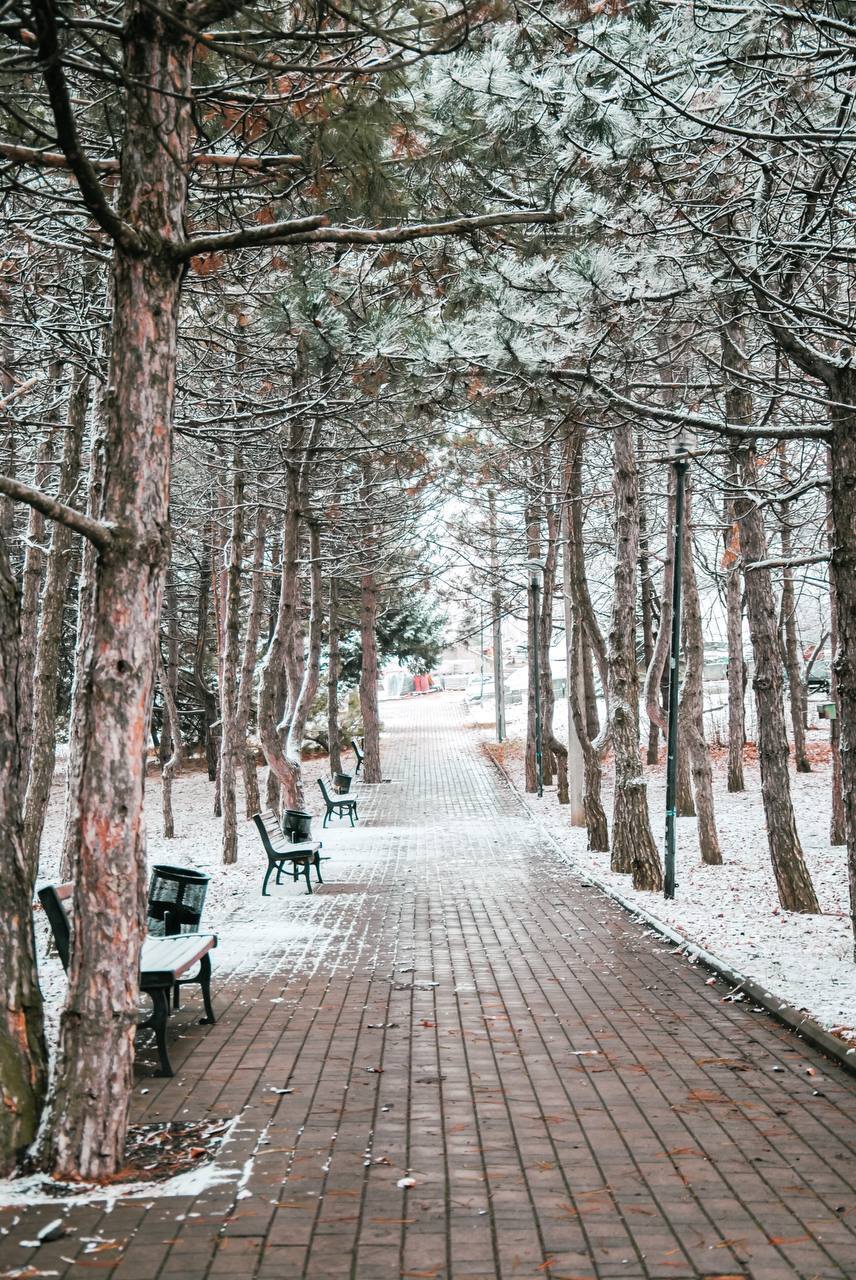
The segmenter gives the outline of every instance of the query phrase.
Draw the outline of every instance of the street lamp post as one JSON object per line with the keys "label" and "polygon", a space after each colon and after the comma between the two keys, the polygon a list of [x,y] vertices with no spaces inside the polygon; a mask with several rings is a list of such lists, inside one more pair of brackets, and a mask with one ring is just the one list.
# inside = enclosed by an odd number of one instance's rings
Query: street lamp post
{"label": "street lamp post", "polygon": [[533,668],[529,675],[534,681],[535,727],[535,757],[537,793],[539,797],[543,796],[542,743],[540,672],[539,638],[540,622],[540,594],[543,588],[544,572],[544,563],[536,558],[527,561],[528,583],[531,599],[531,607],[533,646]]}
{"label": "street lamp post", "polygon": [[672,610],[669,663],[668,722],[668,746],[666,780],[666,815],[664,877],[664,897],[673,899],[675,894],[676,830],[676,803],[678,756],[679,666],[681,627],[682,570],[685,499],[685,483],[689,462],[686,438],[682,431],[677,438],[673,460],[676,488],[673,560]]}

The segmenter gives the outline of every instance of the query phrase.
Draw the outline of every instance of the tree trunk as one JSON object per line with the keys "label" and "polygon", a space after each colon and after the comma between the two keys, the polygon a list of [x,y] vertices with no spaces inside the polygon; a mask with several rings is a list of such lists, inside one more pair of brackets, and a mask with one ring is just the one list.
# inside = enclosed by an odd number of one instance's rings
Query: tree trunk
{"label": "tree trunk", "polygon": [[681,817],[696,817],[696,809],[692,784],[692,775],[688,748],[689,740],[689,728],[685,716],[679,715],[678,754],[676,784],[676,814]]}
{"label": "tree trunk", "polygon": [[[745,742],[745,663],[743,651],[743,597],[739,555],[729,567],[726,588],[727,631],[728,749],[727,772],[727,790],[731,793],[742,792],[745,788],[743,757]],[[739,540],[739,530],[735,521],[731,526]]]}
{"label": "tree trunk", "polygon": [[[791,716],[796,771],[803,773],[812,772],[806,752],[805,719],[805,699],[796,623],[796,601],[792,568],[786,564],[782,569],[781,626],[783,655],[788,678],[788,694]],[[790,558],[792,550],[789,501],[779,504],[780,534],[782,557],[786,561]],[[790,480],[785,447],[783,442],[779,447],[780,471],[782,487],[787,490]]]}
{"label": "tree trunk", "polygon": [[[597,739],[601,730],[598,707],[598,701],[594,675],[593,651],[589,640],[588,633],[583,625],[581,636],[581,656],[582,678],[584,693],[584,707],[588,737],[593,741]],[[603,697],[607,696],[607,688],[602,685]]]}
{"label": "tree trunk", "polygon": [[[38,868],[39,852],[55,765],[59,663],[62,641],[62,624],[70,573],[71,530],[65,524],[53,523],[36,645],[33,680],[34,698],[30,764],[24,809],[24,851],[34,879]],[[89,400],[90,378],[84,373],[77,373],[72,381],[58,490],[60,500],[67,502],[78,480],[82,442]]]}
{"label": "tree trunk", "polygon": [[546,542],[544,553],[544,579],[540,602],[539,633],[539,646],[542,718],[542,736],[544,764],[544,784],[552,785],[554,770],[557,775],[559,804],[568,804],[567,763],[567,750],[556,738],[554,729],[555,697],[551,659],[554,599],[559,545],[559,522],[552,477],[551,447],[548,443],[542,446],[541,488],[543,495],[544,523]]}
{"label": "tree trunk", "polygon": [[240,645],[241,582],[244,536],[244,475],[240,452],[236,446],[233,458],[233,481],[231,529],[226,558],[226,576],[223,609],[223,635],[222,676],[220,692],[221,731],[220,770],[220,799],[223,816],[222,862],[228,865],[237,862],[237,775],[246,744],[239,737],[238,712],[238,668]]}
{"label": "tree trunk", "polygon": [[36,1135],[47,1083],[47,1056],[42,1019],[42,1004],[37,975],[32,924],[33,877],[23,850],[21,805],[23,781],[18,733],[19,669],[19,602],[4,542],[0,534],[0,881],[3,887],[3,905],[0,914],[0,1083],[2,1094],[0,1109],[0,1177],[9,1173]]}
{"label": "tree trunk", "polygon": [[661,603],[659,625],[650,659],[647,664],[643,690],[649,725],[666,735],[667,725],[661,703],[661,684],[666,667],[670,644],[674,570],[674,559],[673,555],[676,499],[674,475],[670,473],[666,517],[666,547],[663,565],[660,598]]}
{"label": "tree trunk", "polygon": [[[62,851],[60,865],[60,880],[64,882],[71,878],[73,865],[80,839],[81,814],[78,803],[80,771],[85,755],[84,731],[87,723],[85,712],[87,689],[87,663],[91,648],[91,634],[95,612],[95,595],[97,583],[97,554],[94,545],[84,538],[81,559],[81,570],[78,584],[77,617],[66,776],[66,788]],[[95,519],[101,510],[107,463],[105,428],[107,413],[105,387],[98,393],[90,434],[90,450],[87,495],[87,515]]]}
{"label": "tree trunk", "polygon": [[754,453],[748,445],[740,449],[742,488],[735,501],[745,572],[747,606],[754,659],[753,685],[758,719],[758,746],[763,799],[771,857],[781,905],[785,910],[813,913],[819,909],[798,836],[791,799],[788,767],[789,751],[785,723],[777,614],[769,570],[749,567],[766,559],[767,549],[762,510],[757,504],[752,492],[756,486]]}
{"label": "tree trunk", "polygon": [[851,918],[856,939],[856,423],[852,407],[856,402],[856,378],[850,369],[840,375],[840,389],[831,409],[833,432],[831,448],[832,476],[831,506],[833,518],[834,540],[832,562],[836,595],[838,631],[838,646],[834,664],[837,686],[841,732],[841,763],[849,876]]}
{"label": "tree trunk", "polygon": [[168,732],[164,735],[170,743],[170,756],[162,762],[162,809],[164,838],[175,838],[174,813],[172,803],[172,789],[174,780],[179,771],[183,756],[183,739],[173,690],[169,673],[163,661],[158,642],[156,654],[158,675],[164,706],[164,727]]}
{"label": "tree trunk", "polygon": [[329,584],[328,641],[327,709],[329,762],[331,775],[342,772],[341,746],[338,711],[340,658],[339,653],[339,606],[338,581],[335,574],[331,574]]}
{"label": "tree trunk", "polygon": [[207,549],[203,549],[199,563],[196,634],[193,669],[194,686],[199,700],[203,724],[203,742],[209,781],[215,781],[217,770],[217,752],[216,731],[212,728],[217,718],[217,700],[208,682],[205,670],[207,647],[211,586],[210,562]]}
{"label": "tree trunk", "polygon": [[[298,566],[300,519],[300,477],[295,455],[299,442],[298,427],[292,426],[289,444],[289,462],[287,476],[286,508],[284,513],[277,616],[272,637],[261,668],[258,703],[258,722],[260,739],[267,763],[278,784],[278,792],[283,790],[286,805],[290,807],[288,788],[292,771],[286,759],[285,739],[299,692],[295,645],[299,599]],[[284,695],[287,705],[280,715]]]}
{"label": "tree trunk", "polygon": [[226,633],[227,579],[228,575],[226,562],[228,545],[226,497],[223,487],[218,485],[217,514],[212,520],[211,575],[214,619],[217,642],[217,658],[216,703],[217,711],[215,749],[215,773],[213,797],[213,817],[223,817],[222,784],[224,715],[223,702],[225,643]]}
{"label": "tree trunk", "polygon": [[301,672],[302,679],[290,717],[284,755],[289,776],[283,781],[287,806],[296,809],[305,809],[306,802],[301,769],[303,739],[312,704],[317,692],[320,678],[320,663],[323,632],[322,591],[322,577],[320,533],[316,520],[309,520],[309,575],[310,585],[308,650]]}
{"label": "tree trunk", "polygon": [[145,255],[116,244],[113,259],[112,348],[105,401],[107,462],[100,517],[112,534],[109,545],[99,553],[82,704],[84,753],[77,781],[76,809],[80,814],[80,839],[73,865],[75,926],[45,1149],[47,1165],[58,1177],[102,1178],[115,1172],[123,1158],[139,993],[139,952],[145,928],[146,868],[142,806],[159,613],[169,547],[169,485],[180,266],[160,245],[183,238],[191,119],[190,100],[193,39],[156,12],[131,0],[125,10],[123,78],[134,90],[127,93],[117,213],[124,223],[143,231]]}
{"label": "tree trunk", "polygon": [[[18,726],[22,774],[25,779],[29,775],[34,724],[35,685],[34,674],[39,627],[39,596],[45,570],[46,559],[44,547],[45,533],[45,517],[32,507],[28,514],[21,588],[20,614],[19,685]],[[50,432],[39,444],[34,471],[34,483],[36,487],[45,488],[53,455],[53,436]]]}
{"label": "tree trunk", "polygon": [[256,751],[248,746],[247,739],[253,693],[253,686],[265,599],[264,555],[266,539],[267,511],[263,503],[258,501],[253,545],[252,576],[238,697],[236,734],[242,763],[247,819],[252,818],[261,808],[256,762]]}
{"label": "tree trunk", "polygon": [[639,492],[631,428],[622,425],[614,428],[614,478],[616,525],[616,548],[613,613],[609,639],[609,669],[612,742],[615,756],[615,803],[614,807],[611,870],[632,874],[633,888],[652,891],[661,890],[663,883],[661,862],[651,833],[645,781],[642,776],[639,737],[639,691],[635,644],[635,608],[639,529]]}
{"label": "tree trunk", "polygon": [[708,865],[720,865],[722,861],[715,820],[712,770],[704,732],[703,703],[704,648],[702,616],[695,570],[691,487],[687,484],[685,503],[685,521],[682,565],[683,625],[685,639],[686,669],[681,691],[682,731],[686,738],[694,785],[701,858]]}
{"label": "tree trunk", "polygon": [[[538,763],[537,756],[538,744],[537,725],[538,701],[542,693],[541,660],[535,665],[541,637],[541,617],[539,596],[529,584],[527,575],[527,699],[526,738],[524,752],[524,786],[527,793],[536,793],[538,789]],[[526,555],[528,559],[541,559],[541,522],[539,505],[530,497],[526,501],[525,522]],[[538,477],[536,471],[531,478],[531,487],[537,489]],[[542,738],[543,745],[543,702],[541,708]],[[543,748],[542,744],[542,778],[543,782]]]}
{"label": "tree trunk", "polygon": [[[746,670],[743,649],[743,609],[740,550],[742,545],[736,498],[741,486],[741,455],[739,445],[734,441],[729,448],[727,487],[725,502],[726,542],[723,565],[729,571],[726,587],[728,661],[728,753],[727,786],[729,792],[736,793],[745,790],[743,755],[746,738],[745,725]],[[738,294],[728,294],[721,300],[720,342],[726,416],[731,423],[751,425],[753,418],[753,398],[748,373],[743,298]]]}
{"label": "tree trunk", "polygon": [[602,773],[599,749],[590,733],[591,723],[580,698],[580,689],[585,687],[584,660],[586,645],[582,584],[585,580],[585,552],[583,542],[582,500],[582,454],[585,434],[580,430],[567,440],[566,485],[569,498],[569,517],[566,534],[568,542],[569,589],[571,593],[572,619],[571,659],[567,689],[570,709],[584,761],[583,805],[589,850],[601,852],[609,851],[609,837],[607,821],[601,799]]}
{"label": "tree trunk", "polygon": [[362,773],[363,781],[369,783],[380,783],[382,779],[380,752],[380,727],[378,703],[378,663],[376,629],[378,607],[376,582],[374,573],[369,571],[361,575],[360,610],[360,627],[362,651],[362,660],[359,684],[360,707],[363,724],[363,741],[364,759]]}
{"label": "tree trunk", "polygon": [[[841,756],[841,718],[839,714],[829,723],[832,761],[832,771],[830,805],[830,843],[835,846],[845,845],[848,839],[843,791],[843,778]],[[838,598],[835,567],[835,559],[833,554],[829,567],[829,593],[830,615],[829,633],[830,655],[830,699],[838,709],[841,705],[839,696],[836,657],[839,651],[838,634]],[[827,508],[826,513],[827,535],[830,552],[834,552],[835,542],[835,527],[832,506],[832,484],[827,492]],[[833,471],[832,451],[827,449],[827,471],[831,480]]]}
{"label": "tree trunk", "polygon": [[[646,672],[650,669],[655,647],[654,635],[655,593],[651,574],[648,539],[648,525],[646,513],[645,496],[642,490],[640,477],[640,522],[639,569],[643,649],[646,667]],[[658,724],[649,718],[648,739],[646,760],[649,765],[656,765],[659,757],[659,747],[660,731]]]}
{"label": "tree trunk", "polygon": [[506,726],[504,668],[502,645],[502,594],[499,570],[499,560],[495,490],[491,486],[488,490],[488,517],[491,581],[491,632],[492,640],[496,733],[497,741],[501,743],[506,738]]}
{"label": "tree trunk", "polygon": [[569,435],[563,440],[563,499],[561,515],[563,580],[562,586],[565,632],[566,679],[566,702],[568,733],[566,772],[571,826],[585,826],[584,785],[585,756],[577,727],[572,698],[572,691],[580,711],[584,690],[580,675],[579,657],[575,655],[575,610],[571,583],[573,572],[572,494],[573,490],[573,438]]}

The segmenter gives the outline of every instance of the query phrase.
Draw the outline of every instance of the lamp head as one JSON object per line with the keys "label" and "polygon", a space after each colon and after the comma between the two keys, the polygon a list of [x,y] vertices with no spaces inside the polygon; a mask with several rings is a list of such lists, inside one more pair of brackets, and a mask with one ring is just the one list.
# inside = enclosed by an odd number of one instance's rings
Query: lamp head
{"label": "lamp head", "polygon": [[686,455],[696,446],[696,438],[695,431],[684,424],[678,427],[674,440],[674,452],[675,456]]}
{"label": "lamp head", "polygon": [[533,558],[528,560],[526,565],[529,585],[533,590],[539,590],[543,587],[545,568],[544,562],[536,558]]}

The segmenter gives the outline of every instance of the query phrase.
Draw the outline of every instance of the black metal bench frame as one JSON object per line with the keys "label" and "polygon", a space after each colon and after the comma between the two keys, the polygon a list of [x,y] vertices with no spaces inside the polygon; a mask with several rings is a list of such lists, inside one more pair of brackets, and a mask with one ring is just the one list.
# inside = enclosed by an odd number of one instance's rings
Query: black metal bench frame
{"label": "black metal bench frame", "polygon": [[354,751],[356,758],[356,764],[354,774],[354,776],[358,775],[362,766],[364,759],[364,752],[355,738],[351,738],[351,745]]}
{"label": "black metal bench frame", "polygon": [[348,816],[352,827],[354,826],[354,819],[359,818],[357,798],[349,795],[343,796],[331,796],[323,779],[318,777],[317,781],[326,805],[326,811],[323,821],[322,826],[326,828],[328,820],[331,816],[343,817]]}
{"label": "black metal bench frame", "polygon": [[[138,1029],[154,1029],[161,1068],[160,1075],[171,1077],[173,1073],[166,1046],[166,1028],[172,1005],[179,1009],[179,987],[195,983],[200,986],[206,1017],[199,1019],[201,1024],[215,1024],[215,1017],[210,994],[211,964],[210,952],[217,944],[217,936],[212,934],[179,934],[170,937],[151,939],[168,960],[171,952],[181,956],[180,963],[158,968],[144,968],[145,957],[141,958],[140,991],[152,1000],[152,1013],[150,1018],[138,1024]],[[71,947],[71,923],[63,903],[72,896],[73,886],[67,883],[60,885],[47,885],[38,890],[38,895],[47,916],[60,959],[67,973]],[[182,976],[198,962],[199,972],[190,977]],[[187,942],[195,938],[199,944],[187,954]]]}
{"label": "black metal bench frame", "polygon": [[320,871],[320,842],[312,841],[290,843],[286,839],[275,815],[270,810],[254,815],[253,819],[268,858],[268,866],[263,880],[262,896],[270,896],[267,888],[271,874],[276,871],[276,884],[280,885],[282,873],[286,863],[291,863],[292,878],[296,881],[300,875],[304,875],[308,894],[313,893],[309,869],[314,866],[318,884],[323,883]]}

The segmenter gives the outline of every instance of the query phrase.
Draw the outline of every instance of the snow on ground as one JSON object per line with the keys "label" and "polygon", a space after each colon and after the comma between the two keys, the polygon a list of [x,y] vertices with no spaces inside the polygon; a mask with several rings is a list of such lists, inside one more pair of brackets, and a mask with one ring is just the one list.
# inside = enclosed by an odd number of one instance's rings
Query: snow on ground
{"label": "snow on ground", "polygon": [[[574,868],[593,877],[710,952],[845,1039],[856,1041],[856,967],[853,962],[853,937],[849,916],[846,849],[829,844],[831,768],[827,746],[828,728],[824,726],[809,731],[809,753],[815,762],[812,774],[791,774],[792,795],[803,849],[823,914],[806,916],[780,909],[768,851],[757,760],[753,746],[746,749],[745,792],[731,795],[726,791],[725,752],[713,749],[716,814],[724,865],[712,868],[701,863],[695,819],[679,819],[675,898],[671,903],[658,894],[633,891],[628,876],[610,872],[608,855],[587,850],[585,828],[570,828],[567,808],[558,804],[555,788],[546,790],[542,801],[529,795],[526,802],[560,845]],[[492,702],[470,717],[479,726],[491,754],[502,764],[516,788],[523,794],[524,709],[518,705],[508,709],[508,741],[498,748],[492,733]],[[665,824],[665,761],[645,769],[653,835],[661,849]],[[614,778],[610,759],[604,767],[603,805],[611,821]],[[556,729],[562,737],[561,712],[557,708]]]}

